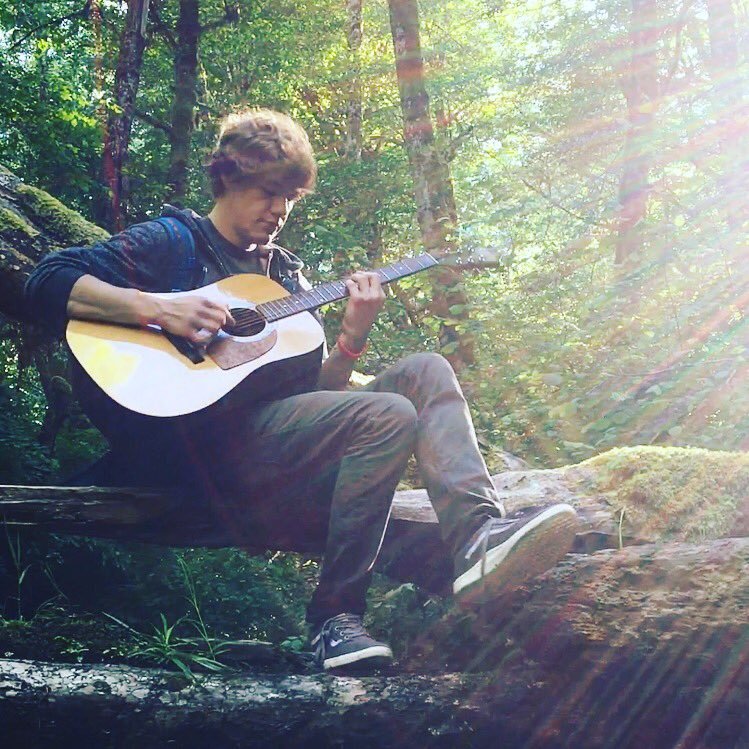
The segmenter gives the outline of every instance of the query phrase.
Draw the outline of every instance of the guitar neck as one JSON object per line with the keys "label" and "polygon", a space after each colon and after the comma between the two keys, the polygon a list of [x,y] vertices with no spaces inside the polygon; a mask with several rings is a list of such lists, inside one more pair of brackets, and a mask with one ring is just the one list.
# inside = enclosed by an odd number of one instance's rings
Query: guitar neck
{"label": "guitar neck", "polygon": [[[339,280],[321,284],[307,291],[300,292],[274,300],[256,305],[256,310],[269,322],[280,320],[305,311],[311,311],[330,303],[343,299],[349,294],[344,281]],[[399,261],[383,267],[375,271],[383,284],[417,273],[437,265],[438,261],[426,253],[419,256]]]}

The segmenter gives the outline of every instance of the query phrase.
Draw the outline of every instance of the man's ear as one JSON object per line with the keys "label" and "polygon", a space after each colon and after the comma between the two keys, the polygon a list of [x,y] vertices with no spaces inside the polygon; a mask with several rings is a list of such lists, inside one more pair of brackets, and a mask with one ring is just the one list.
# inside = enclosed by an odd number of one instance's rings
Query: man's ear
{"label": "man's ear", "polygon": [[222,190],[221,194],[216,198],[216,202],[230,198],[232,193],[237,191],[237,183],[227,178],[227,175],[221,174],[219,178],[221,182]]}

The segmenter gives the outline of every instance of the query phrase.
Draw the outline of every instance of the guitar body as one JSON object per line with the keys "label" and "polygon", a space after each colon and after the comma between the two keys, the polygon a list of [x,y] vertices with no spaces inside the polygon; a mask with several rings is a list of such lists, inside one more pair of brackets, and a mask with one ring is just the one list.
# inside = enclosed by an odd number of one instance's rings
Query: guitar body
{"label": "guitar body", "polygon": [[[70,349],[84,370],[107,396],[125,408],[147,416],[174,417],[199,411],[215,403],[246,379],[251,389],[256,378],[265,397],[268,390],[268,376],[277,379],[286,363],[292,372],[303,358],[318,350],[321,358],[324,336],[321,326],[310,312],[304,311],[264,325],[261,330],[250,335],[228,335],[222,331],[207,348],[202,362],[194,363],[178,350],[158,327],[142,328],[72,319],[67,326],[66,337]],[[195,290],[160,294],[161,297],[202,296],[234,309],[251,310],[258,304],[280,299],[290,295],[281,285],[263,275],[239,274]]]}

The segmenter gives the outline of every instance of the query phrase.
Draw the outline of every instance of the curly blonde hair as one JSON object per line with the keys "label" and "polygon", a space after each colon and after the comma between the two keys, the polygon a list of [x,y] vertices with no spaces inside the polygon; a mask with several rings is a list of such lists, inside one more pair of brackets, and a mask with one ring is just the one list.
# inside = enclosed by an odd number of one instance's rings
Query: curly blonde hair
{"label": "curly blonde hair", "polygon": [[313,191],[317,175],[317,166],[309,139],[302,126],[285,114],[267,109],[252,109],[226,116],[222,121],[216,147],[206,165],[214,198],[220,197],[230,186],[240,188],[252,186],[268,187],[274,191],[291,194],[297,199]]}

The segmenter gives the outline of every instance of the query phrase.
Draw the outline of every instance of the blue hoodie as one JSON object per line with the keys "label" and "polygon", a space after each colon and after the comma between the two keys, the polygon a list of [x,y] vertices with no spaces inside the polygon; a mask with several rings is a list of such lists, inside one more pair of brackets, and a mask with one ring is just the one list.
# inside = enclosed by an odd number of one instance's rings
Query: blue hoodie
{"label": "blue hoodie", "polygon": [[[166,206],[162,218],[134,225],[104,241],[88,247],[74,247],[51,253],[41,260],[26,282],[25,297],[28,314],[58,336],[62,336],[68,320],[67,303],[73,286],[82,275],[91,275],[117,287],[134,288],[148,292],[167,292],[194,289],[205,284],[207,265],[226,270],[219,275],[229,276],[220,255],[209,243],[200,225],[200,216],[194,212]],[[271,245],[273,250],[269,272],[271,278],[281,284],[291,293],[301,290],[300,272],[304,264],[296,255],[276,245]]]}

